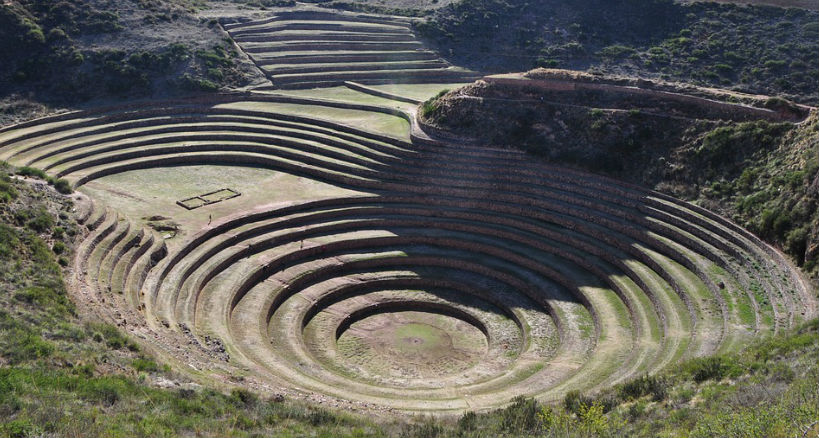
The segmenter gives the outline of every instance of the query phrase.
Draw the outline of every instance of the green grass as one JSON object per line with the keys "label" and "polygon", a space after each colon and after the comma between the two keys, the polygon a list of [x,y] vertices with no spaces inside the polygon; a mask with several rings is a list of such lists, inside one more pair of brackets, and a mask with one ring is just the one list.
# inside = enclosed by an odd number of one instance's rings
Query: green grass
{"label": "green grass", "polygon": [[21,176],[34,178],[44,180],[54,187],[59,193],[65,194],[69,194],[73,192],[73,189],[71,185],[67,180],[60,178],[54,178],[50,176],[43,170],[32,167],[24,166],[17,169],[17,174]]}
{"label": "green grass", "polygon": [[384,134],[404,140],[409,140],[409,122],[401,117],[385,114],[366,111],[326,107],[319,105],[285,104],[274,104],[263,102],[237,102],[233,103],[216,105],[217,108],[234,108],[285,113],[317,118],[351,126],[370,132]]}
{"label": "green grass", "polygon": [[0,435],[13,436],[18,429],[25,429],[25,436],[45,433],[63,436],[176,436],[182,433],[203,433],[209,436],[250,436],[254,433],[274,434],[278,436],[302,436],[305,432],[326,436],[377,436],[376,429],[363,420],[317,407],[289,402],[261,399],[248,391],[236,390],[229,394],[208,390],[195,391],[190,389],[168,390],[153,388],[131,378],[116,375],[89,377],[76,370],[54,370],[15,368],[0,368],[0,409],[11,415],[0,423]]}
{"label": "green grass", "polygon": [[737,354],[692,359],[660,375],[641,376],[598,393],[588,394],[569,392],[560,406],[545,405],[529,399],[518,398],[508,407],[484,414],[466,413],[455,423],[436,422],[412,426],[413,430],[439,428],[438,436],[512,437],[663,436],[688,437],[723,436],[742,437],[785,437],[816,433],[818,428],[814,422],[819,414],[819,368],[814,360],[819,348],[819,321],[815,320],[791,332],[772,337]]}

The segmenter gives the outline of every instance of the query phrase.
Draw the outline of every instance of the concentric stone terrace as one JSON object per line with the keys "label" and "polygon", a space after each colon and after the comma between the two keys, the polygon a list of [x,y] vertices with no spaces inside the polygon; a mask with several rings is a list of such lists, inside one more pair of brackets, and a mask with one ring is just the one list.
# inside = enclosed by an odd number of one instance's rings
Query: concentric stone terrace
{"label": "concentric stone terrace", "polygon": [[338,86],[349,80],[366,84],[469,82],[478,78],[474,72],[452,66],[422,45],[412,33],[411,24],[407,19],[359,14],[303,10],[280,12],[271,17],[259,20],[225,25],[227,31],[274,84],[275,88],[308,88]]}
{"label": "concentric stone terrace", "polygon": [[[229,97],[74,113],[0,131],[0,155],[13,163],[39,166],[82,187],[119,174],[175,167],[181,175],[191,166],[212,165],[271,169],[337,187],[345,194],[281,202],[263,196],[241,208],[165,240],[137,219],[97,204],[79,212],[91,230],[76,259],[76,295],[159,350],[165,357],[193,367],[199,375],[241,375],[247,383],[411,410],[465,410],[501,405],[519,394],[554,401],[570,390],[592,390],[673,365],[683,358],[735,350],[757,337],[787,328],[816,313],[816,304],[799,275],[780,254],[749,233],[713,213],[660,194],[593,175],[538,163],[522,153],[435,142],[416,131],[412,137],[372,132],[373,126],[409,126],[410,115],[379,107],[280,97]],[[121,185],[116,190],[135,194],[139,187]],[[249,201],[245,195],[220,205]],[[331,112],[344,109],[347,119]]]}

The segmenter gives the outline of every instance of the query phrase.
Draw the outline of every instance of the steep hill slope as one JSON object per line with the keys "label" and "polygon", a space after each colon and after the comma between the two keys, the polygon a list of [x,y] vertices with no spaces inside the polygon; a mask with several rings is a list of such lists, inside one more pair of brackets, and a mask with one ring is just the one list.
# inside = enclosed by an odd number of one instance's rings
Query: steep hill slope
{"label": "steep hill slope", "polygon": [[673,80],[787,97],[797,101],[816,104],[819,100],[819,11],[710,3],[680,3],[669,0],[634,1],[624,0],[596,0],[579,2],[568,0],[462,0],[438,10],[428,21],[418,24],[418,29],[456,64],[482,71],[503,72],[527,70],[538,66],[578,69],[591,69],[610,74],[625,74],[657,79]]}
{"label": "steep hill slope", "polygon": [[150,0],[67,0],[56,2],[49,0],[12,0],[0,3],[0,99],[4,103],[0,123],[22,119],[48,110],[37,105],[72,106],[85,101],[188,94],[195,92],[215,91],[222,87],[236,87],[265,80],[247,59],[243,59],[216,22],[198,19],[193,13],[206,2]]}

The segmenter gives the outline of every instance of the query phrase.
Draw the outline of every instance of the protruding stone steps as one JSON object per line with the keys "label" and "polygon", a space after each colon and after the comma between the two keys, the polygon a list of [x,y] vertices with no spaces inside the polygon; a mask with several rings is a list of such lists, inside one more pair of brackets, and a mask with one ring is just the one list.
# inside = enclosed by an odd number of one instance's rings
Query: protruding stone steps
{"label": "protruding stone steps", "polygon": [[243,49],[250,54],[254,54],[265,53],[273,51],[277,52],[306,51],[330,51],[337,50],[360,51],[365,52],[370,51],[393,50],[404,51],[421,49],[423,46],[418,41],[398,41],[388,42],[374,41],[370,42],[366,41],[356,42],[314,41],[287,41],[289,42],[271,43],[247,43],[243,45]]}
{"label": "protruding stone steps", "polygon": [[122,288],[124,279],[123,275],[126,269],[125,263],[128,259],[124,256],[133,249],[143,240],[145,231],[142,229],[134,229],[129,222],[128,230],[111,249],[107,255],[103,258],[100,269],[101,274],[107,273],[107,279],[105,275],[98,275],[98,283],[103,289],[107,289],[112,294],[123,294]]}
{"label": "protruding stone steps", "polygon": [[412,71],[426,69],[445,69],[449,67],[449,64],[438,60],[424,60],[422,61],[392,61],[357,63],[333,64],[329,64],[317,62],[312,64],[283,65],[273,65],[264,67],[265,70],[276,76],[281,75],[304,74],[354,71],[352,72],[369,71],[384,71],[389,70]]}
{"label": "protruding stone steps", "polygon": [[415,37],[410,33],[380,33],[376,34],[364,32],[359,33],[351,32],[293,32],[284,31],[275,33],[259,35],[248,34],[238,35],[233,38],[238,42],[244,43],[293,42],[302,41],[369,42],[386,42],[415,41]]}
{"label": "protruding stone steps", "polygon": [[409,51],[374,51],[362,52],[340,51],[318,51],[301,54],[287,52],[258,54],[257,66],[264,67],[275,65],[293,65],[316,64],[326,65],[336,63],[342,66],[351,64],[397,62],[425,62],[440,61],[434,52],[423,50],[413,50]]}
{"label": "protruding stone steps", "polygon": [[264,19],[254,20],[238,23],[232,23],[224,24],[223,27],[227,30],[233,31],[250,30],[272,23],[283,20],[307,20],[336,21],[349,21],[354,20],[355,22],[379,24],[397,26],[406,26],[410,23],[406,19],[395,17],[389,17],[359,14],[351,14],[321,11],[282,11],[273,16]]}
{"label": "protruding stone steps", "polygon": [[355,81],[365,83],[373,81],[386,81],[390,80],[401,83],[445,82],[456,82],[462,80],[467,81],[473,77],[470,73],[454,68],[435,68],[431,69],[414,67],[401,69],[368,69],[356,71],[325,71],[320,68],[313,72],[304,72],[296,74],[281,74],[277,71],[272,72],[270,76],[274,83],[284,85],[322,82],[329,83],[333,82],[342,84],[346,81]]}
{"label": "protruding stone steps", "polygon": [[304,20],[306,21],[287,21],[275,22],[267,25],[239,31],[233,30],[228,31],[231,35],[238,38],[242,36],[252,34],[256,35],[270,32],[272,33],[286,31],[304,31],[323,32],[332,31],[358,33],[387,34],[396,33],[409,30],[407,27],[401,26],[374,24],[369,24],[361,22],[345,21],[332,22]]}

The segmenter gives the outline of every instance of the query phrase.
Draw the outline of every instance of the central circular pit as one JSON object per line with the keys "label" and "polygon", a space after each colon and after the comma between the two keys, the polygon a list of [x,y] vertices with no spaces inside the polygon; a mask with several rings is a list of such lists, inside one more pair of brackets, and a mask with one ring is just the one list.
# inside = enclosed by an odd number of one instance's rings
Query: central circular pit
{"label": "central circular pit", "polygon": [[477,364],[488,349],[488,340],[479,328],[461,319],[443,314],[414,311],[399,311],[376,314],[357,321],[341,334],[337,342],[339,360],[354,372],[366,375],[416,379],[438,377],[461,373]]}

